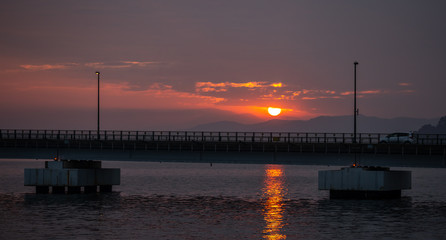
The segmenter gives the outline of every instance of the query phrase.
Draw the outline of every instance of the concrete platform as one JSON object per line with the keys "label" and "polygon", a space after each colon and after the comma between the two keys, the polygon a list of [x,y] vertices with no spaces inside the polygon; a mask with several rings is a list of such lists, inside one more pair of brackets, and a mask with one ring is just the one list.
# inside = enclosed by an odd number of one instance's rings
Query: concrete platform
{"label": "concrete platform", "polygon": [[101,161],[64,161],[49,161],[45,162],[46,168],[38,169],[24,169],[24,186],[36,186],[36,193],[49,193],[49,188],[51,187],[53,193],[80,193],[84,188],[84,192],[96,192],[99,185],[100,191],[112,191],[112,185],[120,185],[120,169],[105,168],[101,168]]}
{"label": "concrete platform", "polygon": [[401,190],[406,189],[411,189],[411,171],[392,171],[388,168],[378,167],[346,167],[339,170],[318,171],[318,186],[319,190],[330,190],[330,198],[336,199],[339,198],[375,199],[386,198],[397,198],[401,197]]}

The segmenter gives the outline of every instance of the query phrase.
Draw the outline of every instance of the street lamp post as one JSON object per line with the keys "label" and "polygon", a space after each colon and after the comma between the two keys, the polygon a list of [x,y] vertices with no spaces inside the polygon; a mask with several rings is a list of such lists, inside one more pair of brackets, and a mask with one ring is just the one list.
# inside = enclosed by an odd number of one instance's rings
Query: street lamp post
{"label": "street lamp post", "polygon": [[357,93],[356,88],[356,70],[358,63],[356,60],[354,63],[354,131],[353,142],[356,143],[357,125],[357,117],[358,111],[356,103],[356,97]]}
{"label": "street lamp post", "polygon": [[97,119],[97,139],[100,140],[100,94],[99,96],[100,92],[99,90],[100,88],[100,73],[101,72],[97,71],[96,72],[98,83],[98,99],[97,104],[98,102]]}

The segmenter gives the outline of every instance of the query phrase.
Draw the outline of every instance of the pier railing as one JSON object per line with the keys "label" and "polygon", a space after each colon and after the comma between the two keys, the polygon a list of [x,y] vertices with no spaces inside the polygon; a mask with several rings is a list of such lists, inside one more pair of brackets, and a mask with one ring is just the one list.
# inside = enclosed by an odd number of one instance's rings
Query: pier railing
{"label": "pier railing", "polygon": [[[346,144],[353,143],[355,136],[351,133],[309,133],[287,132],[213,132],[205,131],[201,132],[195,131],[127,131],[105,130],[98,132],[94,130],[34,130],[12,129],[0,129],[0,140],[55,140],[68,141],[72,140],[131,141],[135,141],[152,142],[156,141],[183,142],[251,142],[258,143],[267,142],[290,143],[341,143]],[[446,145],[446,134],[413,134],[413,143],[423,145]],[[365,144],[376,144],[380,143],[382,138],[389,134],[384,133],[360,133],[356,135],[356,143]]]}

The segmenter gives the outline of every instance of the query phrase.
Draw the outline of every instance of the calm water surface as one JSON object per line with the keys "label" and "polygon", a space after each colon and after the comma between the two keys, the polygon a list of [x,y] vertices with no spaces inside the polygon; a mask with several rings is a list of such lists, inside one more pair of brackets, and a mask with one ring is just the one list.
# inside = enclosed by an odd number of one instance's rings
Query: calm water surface
{"label": "calm water surface", "polygon": [[446,169],[428,169],[424,168],[404,169],[412,171],[412,190],[403,191],[403,198],[395,200],[328,200],[328,191],[317,191],[317,170],[338,169],[339,167],[276,165],[208,164],[129,162],[103,162],[103,167],[121,168],[121,186],[114,186],[114,192],[105,194],[49,195],[35,195],[33,187],[23,187],[23,168],[42,168],[45,162],[33,160],[12,160],[2,159],[0,165],[0,239],[209,239],[446,239]]}

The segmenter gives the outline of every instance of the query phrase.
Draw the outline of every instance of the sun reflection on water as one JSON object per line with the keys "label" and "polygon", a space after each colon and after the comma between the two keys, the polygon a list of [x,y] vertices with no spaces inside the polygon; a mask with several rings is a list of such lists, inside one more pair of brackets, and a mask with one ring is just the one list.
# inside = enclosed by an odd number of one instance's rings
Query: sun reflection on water
{"label": "sun reflection on water", "polygon": [[274,165],[267,165],[265,171],[265,178],[264,182],[263,195],[265,199],[264,206],[263,214],[266,224],[263,231],[264,237],[266,239],[276,240],[279,239],[286,239],[286,234],[281,234],[281,230],[284,225],[283,220],[283,199],[286,194],[287,190],[285,186],[285,179],[283,171],[282,166]]}

